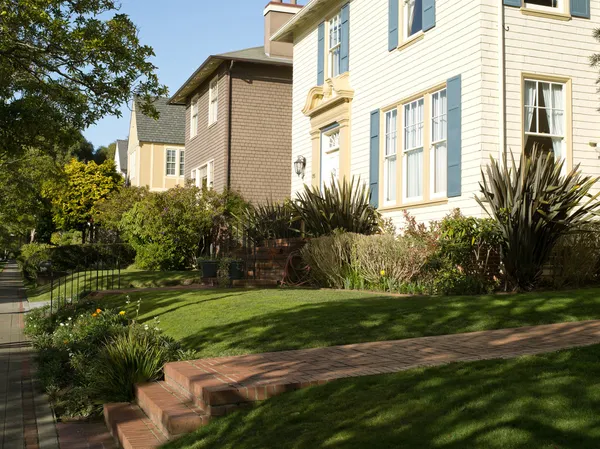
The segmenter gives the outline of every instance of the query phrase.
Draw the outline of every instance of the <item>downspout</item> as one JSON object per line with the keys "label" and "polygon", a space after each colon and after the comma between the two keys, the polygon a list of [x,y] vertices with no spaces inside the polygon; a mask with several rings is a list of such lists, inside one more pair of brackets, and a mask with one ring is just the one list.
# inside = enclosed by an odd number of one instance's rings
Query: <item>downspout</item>
{"label": "downspout", "polygon": [[504,0],[498,0],[498,68],[499,114],[499,122],[498,126],[499,138],[499,150],[498,159],[502,164],[506,164],[506,92],[505,77],[506,73],[505,60],[506,47],[505,49],[505,33],[506,29],[505,25]]}
{"label": "downspout", "polygon": [[227,183],[227,191],[229,191],[231,187],[231,174],[232,134],[232,85],[233,87],[232,78],[232,71],[235,61],[231,60],[228,71],[228,107],[227,140],[227,177],[226,175]]}

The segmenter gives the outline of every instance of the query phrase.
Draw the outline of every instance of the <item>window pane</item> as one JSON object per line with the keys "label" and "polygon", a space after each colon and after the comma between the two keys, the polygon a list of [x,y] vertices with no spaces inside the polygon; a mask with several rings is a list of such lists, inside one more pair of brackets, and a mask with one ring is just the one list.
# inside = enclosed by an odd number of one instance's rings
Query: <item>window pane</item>
{"label": "window pane", "polygon": [[397,110],[393,110],[386,113],[386,127],[385,134],[386,138],[385,153],[386,156],[396,154],[397,150],[397,141],[396,137],[397,131]]}
{"label": "window pane", "polygon": [[396,177],[397,169],[397,156],[391,156],[388,158],[386,158],[386,164],[385,168],[386,180],[385,187],[386,185],[386,201],[396,201],[396,183],[397,175]]}
{"label": "window pane", "polygon": [[423,161],[423,149],[407,153],[406,158],[406,198],[413,198],[422,196]]}
{"label": "window pane", "polygon": [[422,30],[422,0],[405,0],[405,7],[404,11],[405,17],[404,22],[405,30],[404,37],[409,37],[413,35]]}
{"label": "window pane", "polygon": [[436,194],[446,192],[447,184],[447,146],[445,142],[435,146],[434,151],[434,193]]}

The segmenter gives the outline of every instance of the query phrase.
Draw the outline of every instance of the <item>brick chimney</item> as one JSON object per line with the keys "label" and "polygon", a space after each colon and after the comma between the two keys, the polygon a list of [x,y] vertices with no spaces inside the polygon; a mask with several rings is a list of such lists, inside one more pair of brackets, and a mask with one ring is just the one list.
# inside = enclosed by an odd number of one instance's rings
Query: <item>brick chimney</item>
{"label": "brick chimney", "polygon": [[282,58],[292,58],[293,54],[293,44],[289,43],[275,42],[271,42],[271,37],[298,12],[303,7],[297,4],[297,0],[273,0],[264,8],[265,28],[264,43],[265,53],[271,57]]}

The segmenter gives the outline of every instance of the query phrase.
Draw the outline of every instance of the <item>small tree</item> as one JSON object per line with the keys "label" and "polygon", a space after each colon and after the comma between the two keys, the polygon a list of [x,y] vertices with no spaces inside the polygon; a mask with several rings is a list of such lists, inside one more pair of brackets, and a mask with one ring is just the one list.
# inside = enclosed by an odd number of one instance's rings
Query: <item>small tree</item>
{"label": "small tree", "polygon": [[551,252],[560,237],[565,234],[579,229],[590,222],[600,206],[597,199],[599,194],[591,195],[590,190],[599,179],[580,175],[579,165],[566,175],[562,176],[563,162],[554,160],[552,153],[544,153],[535,147],[530,156],[523,152],[518,166],[511,154],[512,167],[492,159],[485,174],[482,169],[482,180],[480,187],[482,197],[475,197],[479,204],[495,221],[502,235],[501,258],[507,279],[515,290],[529,290],[536,286],[542,274],[543,267],[547,262]]}

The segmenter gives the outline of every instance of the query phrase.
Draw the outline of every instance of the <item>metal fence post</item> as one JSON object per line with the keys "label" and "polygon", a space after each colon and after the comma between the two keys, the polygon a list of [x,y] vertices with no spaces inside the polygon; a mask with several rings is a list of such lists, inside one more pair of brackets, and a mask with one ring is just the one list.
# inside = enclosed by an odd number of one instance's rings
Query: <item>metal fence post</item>
{"label": "metal fence post", "polygon": [[52,269],[50,269],[51,286],[50,289],[50,310],[52,314],[53,306],[53,299],[54,281],[54,273]]}

